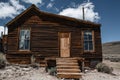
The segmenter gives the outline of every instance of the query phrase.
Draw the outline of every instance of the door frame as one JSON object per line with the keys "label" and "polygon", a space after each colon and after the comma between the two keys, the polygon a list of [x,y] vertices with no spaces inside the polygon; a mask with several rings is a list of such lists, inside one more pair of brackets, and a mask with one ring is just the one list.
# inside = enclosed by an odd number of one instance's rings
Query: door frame
{"label": "door frame", "polygon": [[70,46],[69,45],[70,52],[69,50],[70,54],[69,52],[70,58],[71,56],[71,32],[58,32],[58,56],[61,57],[60,46],[60,34],[63,33],[68,33],[70,36],[69,35],[69,40],[70,44],[69,42]]}

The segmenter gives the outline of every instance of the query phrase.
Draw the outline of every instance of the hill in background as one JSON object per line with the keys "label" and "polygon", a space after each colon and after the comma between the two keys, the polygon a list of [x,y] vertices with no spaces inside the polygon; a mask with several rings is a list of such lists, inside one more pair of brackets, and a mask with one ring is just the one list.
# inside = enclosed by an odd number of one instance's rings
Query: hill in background
{"label": "hill in background", "polygon": [[112,61],[120,61],[120,41],[115,41],[117,42],[112,42],[104,43],[102,46],[103,54],[103,58],[106,59],[110,59]]}

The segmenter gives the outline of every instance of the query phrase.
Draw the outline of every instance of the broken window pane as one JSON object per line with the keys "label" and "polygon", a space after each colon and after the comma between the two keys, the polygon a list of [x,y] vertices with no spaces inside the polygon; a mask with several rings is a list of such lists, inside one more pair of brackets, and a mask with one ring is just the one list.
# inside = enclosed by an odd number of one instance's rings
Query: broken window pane
{"label": "broken window pane", "polygon": [[29,50],[30,48],[30,30],[28,29],[23,29],[19,31],[21,32],[20,33],[19,44],[19,49],[22,50]]}

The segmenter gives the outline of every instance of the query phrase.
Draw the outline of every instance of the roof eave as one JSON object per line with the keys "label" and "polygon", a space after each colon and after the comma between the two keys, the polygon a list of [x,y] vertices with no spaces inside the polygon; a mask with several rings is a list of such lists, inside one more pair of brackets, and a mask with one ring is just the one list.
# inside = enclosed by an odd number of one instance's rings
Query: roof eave
{"label": "roof eave", "polygon": [[34,4],[20,14],[13,19],[4,26],[7,26],[8,27],[18,19],[25,14],[30,10],[33,8],[37,10],[39,12],[46,15],[50,15],[55,17],[65,19],[71,21],[80,23],[84,24],[88,24],[100,27],[102,25],[100,24],[88,21],[83,20],[79,20],[74,18],[61,15],[54,14],[42,11],[39,10],[39,8],[37,8]]}
{"label": "roof eave", "polygon": [[33,3],[32,6],[31,6],[27,9],[18,15],[13,19],[6,24],[4,25],[8,27],[14,22],[18,19],[23,15],[29,11],[30,9],[34,8],[39,11],[39,7],[38,9]]}

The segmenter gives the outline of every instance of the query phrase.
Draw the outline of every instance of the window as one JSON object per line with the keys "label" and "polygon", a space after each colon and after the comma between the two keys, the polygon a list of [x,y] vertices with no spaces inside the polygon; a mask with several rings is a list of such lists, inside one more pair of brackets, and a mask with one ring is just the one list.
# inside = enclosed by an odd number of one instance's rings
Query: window
{"label": "window", "polygon": [[92,31],[86,30],[85,30],[83,34],[84,36],[84,51],[93,51],[93,38]]}
{"label": "window", "polygon": [[19,44],[19,49],[22,50],[30,50],[30,30],[28,29],[21,29],[20,31]]}

